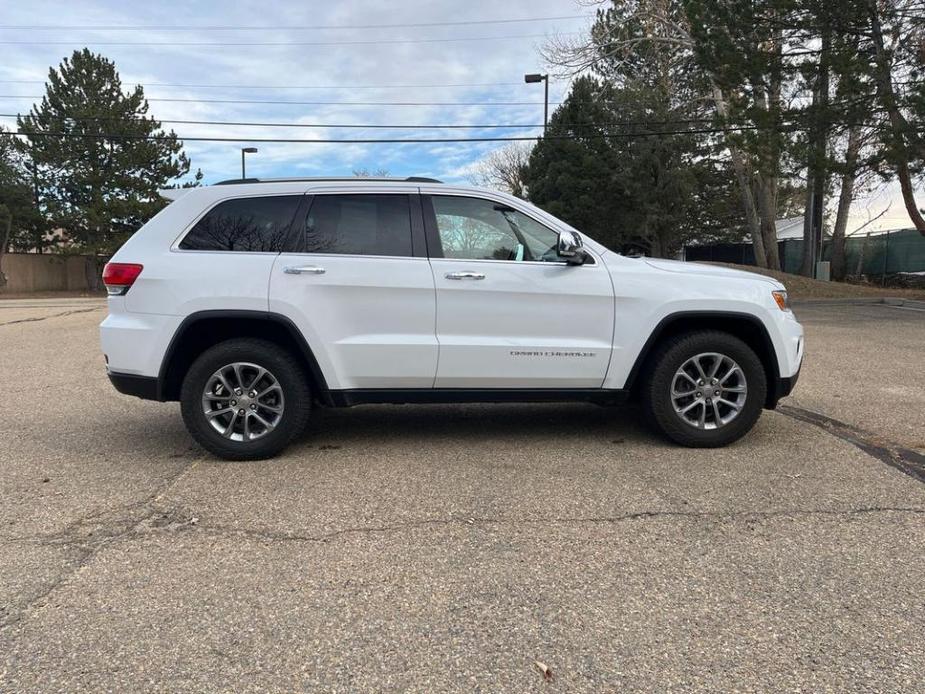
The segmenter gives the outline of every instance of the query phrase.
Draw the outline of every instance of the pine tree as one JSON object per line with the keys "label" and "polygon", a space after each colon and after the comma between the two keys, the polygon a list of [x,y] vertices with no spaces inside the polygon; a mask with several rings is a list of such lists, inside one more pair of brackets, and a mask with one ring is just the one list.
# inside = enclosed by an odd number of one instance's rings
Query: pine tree
{"label": "pine tree", "polygon": [[612,248],[620,248],[623,239],[614,226],[615,213],[620,207],[620,193],[612,184],[616,163],[608,140],[603,137],[611,117],[606,107],[602,86],[595,78],[585,76],[577,79],[565,101],[551,115],[545,137],[541,138],[531,153],[524,175],[524,182],[532,202]]}
{"label": "pine tree", "polygon": [[41,249],[44,226],[34,200],[30,174],[17,142],[4,128],[0,127],[0,287],[5,285],[6,279],[2,269],[3,255],[10,249],[26,250],[36,248]]}
{"label": "pine tree", "polygon": [[165,204],[156,193],[158,189],[168,187],[171,181],[188,173],[190,164],[175,133],[163,131],[160,123],[148,114],[149,108],[141,86],[124,89],[114,63],[102,56],[83,49],[66,58],[57,69],[50,69],[43,102],[17,121],[20,131],[26,134],[28,151],[34,166],[40,204],[50,223],[63,231],[64,237],[74,250],[94,256],[110,254]]}

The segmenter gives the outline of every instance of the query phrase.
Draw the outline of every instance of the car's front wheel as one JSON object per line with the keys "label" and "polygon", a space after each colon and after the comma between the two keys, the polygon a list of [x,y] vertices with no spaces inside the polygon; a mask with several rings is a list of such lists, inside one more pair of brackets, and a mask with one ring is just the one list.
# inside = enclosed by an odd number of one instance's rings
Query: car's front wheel
{"label": "car's front wheel", "polygon": [[204,351],[191,366],[184,380],[181,395],[181,410],[187,428],[196,441],[215,456],[231,460],[244,460],[268,458],[278,454],[304,429],[310,410],[310,393],[306,376],[301,364],[287,351],[272,342],[258,339],[243,338],[223,342]]}
{"label": "car's front wheel", "polygon": [[751,430],[761,413],[766,397],[767,381],[764,369],[757,355],[744,341],[730,334],[717,331],[699,331],[678,336],[663,344],[650,362],[649,378],[642,388],[643,404],[648,419],[663,433],[678,444],[694,447],[719,447],[739,439]]}

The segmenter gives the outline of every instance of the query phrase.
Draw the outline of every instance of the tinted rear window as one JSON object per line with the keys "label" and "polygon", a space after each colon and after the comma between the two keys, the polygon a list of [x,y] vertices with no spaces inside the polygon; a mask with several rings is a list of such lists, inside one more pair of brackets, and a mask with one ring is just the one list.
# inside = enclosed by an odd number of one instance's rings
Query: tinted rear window
{"label": "tinted rear window", "polygon": [[412,256],[412,235],[409,199],[407,195],[354,194],[350,195],[316,195],[304,223],[305,252],[312,253],[394,256]]}
{"label": "tinted rear window", "polygon": [[256,252],[280,252],[287,249],[288,234],[301,197],[297,195],[232,199],[220,203],[210,210],[190,231],[178,245],[183,250]]}

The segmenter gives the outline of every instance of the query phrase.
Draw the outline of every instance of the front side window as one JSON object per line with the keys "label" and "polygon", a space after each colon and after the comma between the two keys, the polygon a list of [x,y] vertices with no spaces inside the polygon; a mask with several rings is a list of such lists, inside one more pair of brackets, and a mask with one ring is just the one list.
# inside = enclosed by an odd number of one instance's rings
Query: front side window
{"label": "front side window", "polygon": [[432,201],[444,257],[462,259],[482,259],[493,260],[562,262],[557,252],[558,233],[513,208],[486,199],[452,196],[432,196]]}
{"label": "front side window", "polygon": [[201,218],[179,244],[179,248],[185,250],[253,252],[281,252],[286,249],[291,224],[302,196],[290,195],[231,199],[219,203]]}
{"label": "front side window", "polygon": [[369,194],[315,195],[304,223],[305,252],[354,255],[395,256],[412,256],[412,232],[409,199],[408,195]]}

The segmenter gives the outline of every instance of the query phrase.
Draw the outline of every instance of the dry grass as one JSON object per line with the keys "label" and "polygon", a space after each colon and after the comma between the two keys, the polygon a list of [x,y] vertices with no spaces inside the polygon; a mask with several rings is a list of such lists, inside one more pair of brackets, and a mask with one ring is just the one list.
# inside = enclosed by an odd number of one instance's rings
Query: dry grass
{"label": "dry grass", "polygon": [[736,269],[749,271],[773,277],[785,285],[791,298],[796,299],[863,298],[889,297],[917,300],[925,300],[925,290],[917,289],[882,288],[877,286],[821,281],[798,275],[755,267],[723,263],[712,263]]}

